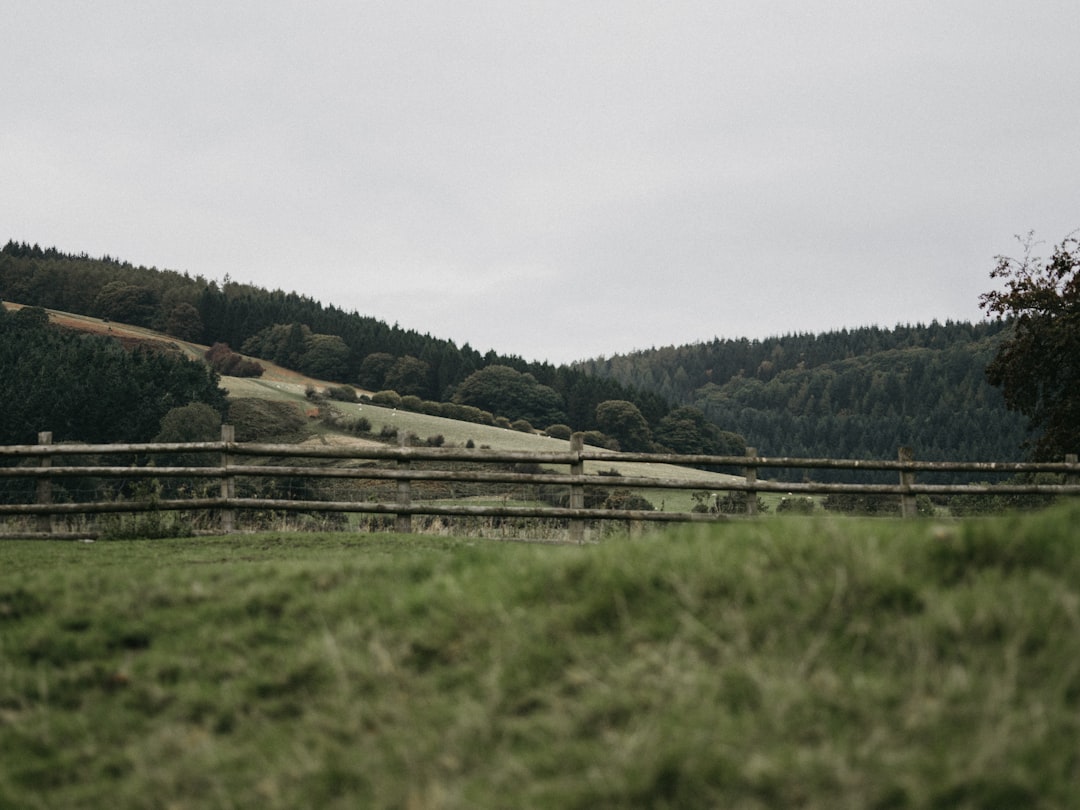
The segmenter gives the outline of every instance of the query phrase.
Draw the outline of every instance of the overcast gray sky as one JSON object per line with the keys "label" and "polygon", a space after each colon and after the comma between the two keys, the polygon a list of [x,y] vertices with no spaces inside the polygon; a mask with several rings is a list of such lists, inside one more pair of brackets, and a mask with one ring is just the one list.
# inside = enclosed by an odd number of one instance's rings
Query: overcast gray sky
{"label": "overcast gray sky", "polygon": [[997,253],[1018,253],[1014,235],[1031,230],[1051,244],[1080,227],[1080,9],[1077,0],[791,1],[786,0],[547,2],[413,0],[330,2],[280,0],[155,2],[0,0],[0,241],[14,240],[291,291],[476,348],[556,362],[702,340],[982,317],[977,305]]}

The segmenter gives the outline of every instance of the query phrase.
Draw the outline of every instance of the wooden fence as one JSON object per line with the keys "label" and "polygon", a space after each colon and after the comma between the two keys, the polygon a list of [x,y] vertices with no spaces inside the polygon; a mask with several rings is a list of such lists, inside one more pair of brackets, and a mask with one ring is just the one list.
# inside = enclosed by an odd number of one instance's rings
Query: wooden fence
{"label": "wooden fence", "polygon": [[[996,495],[1080,495],[1080,465],[1075,454],[1058,463],[919,462],[908,448],[900,448],[897,460],[861,460],[761,457],[751,447],[745,456],[617,453],[584,446],[578,433],[565,451],[530,452],[456,448],[371,446],[330,446],[236,443],[232,427],[226,425],[218,442],[95,445],[53,444],[49,433],[40,433],[38,445],[0,446],[0,522],[0,537],[51,538],[93,537],[100,533],[88,525],[74,529],[58,526],[61,521],[113,513],[182,512],[210,516],[215,534],[236,531],[238,511],[253,510],[289,513],[359,513],[388,516],[397,532],[411,532],[413,515],[513,519],[535,518],[564,521],[570,540],[582,542],[587,523],[599,521],[657,522],[719,521],[731,516],[715,511],[673,511],[586,507],[586,492],[591,489],[668,490],[741,494],[746,515],[756,515],[759,494],[779,493],[785,496],[834,495],[888,496],[896,499],[901,516],[917,515],[917,496]],[[260,479],[377,481],[393,487],[393,497],[369,501],[238,495],[237,482]],[[502,485],[564,489],[566,505],[522,505],[453,503],[415,498],[416,487],[425,483]],[[827,483],[770,481],[761,472],[778,469],[843,470],[856,475],[870,471],[888,471],[896,476],[894,483]],[[669,464],[671,476],[585,474],[585,462]],[[67,489],[53,485],[66,479],[119,481],[107,499],[79,500]],[[964,473],[1014,478],[989,484],[936,484],[919,482],[919,474]],[[176,487],[167,497],[137,484],[170,480],[203,482],[203,486]],[[679,468],[732,468],[742,474],[690,477]],[[1017,475],[1042,473],[1056,476],[1056,483],[1017,481]],[[19,500],[11,481],[33,482],[32,495]],[[110,456],[124,462],[108,466],[99,461]],[[161,459],[177,457],[182,462],[166,466]],[[208,460],[200,465],[189,463],[193,457]]]}

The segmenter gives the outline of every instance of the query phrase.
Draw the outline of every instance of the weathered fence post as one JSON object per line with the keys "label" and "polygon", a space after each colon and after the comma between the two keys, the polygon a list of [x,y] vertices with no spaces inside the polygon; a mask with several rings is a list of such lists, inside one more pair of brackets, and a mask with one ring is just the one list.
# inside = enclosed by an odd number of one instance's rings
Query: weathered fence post
{"label": "weathered fence post", "polygon": [[[1080,482],[1080,477],[1074,472],[1070,472],[1065,475],[1064,483],[1067,485],[1072,485],[1074,486]],[[1066,454],[1065,459],[1065,463],[1074,465],[1078,463],[1078,454]]]}
{"label": "weathered fence post", "polygon": [[[397,506],[408,508],[411,504],[411,481],[407,478],[400,478],[397,483]],[[397,533],[409,534],[412,530],[411,514],[398,512],[396,516],[395,529]],[[407,470],[411,465],[407,459],[399,459],[396,466],[400,469]],[[404,448],[407,442],[407,432],[401,431],[400,446]]]}
{"label": "weathered fence post", "polygon": [[[220,512],[220,528],[223,534],[230,534],[235,530],[236,510],[226,505]],[[226,475],[221,478],[220,489],[220,497],[224,499],[234,499],[236,495],[235,477],[231,475]],[[235,442],[235,426],[227,424],[221,424],[221,441],[227,445]],[[223,470],[227,470],[231,464],[227,446],[221,453],[220,465]]]}
{"label": "weathered fence post", "polygon": [[[48,505],[52,503],[52,482],[50,478],[44,476],[37,479],[35,500],[38,505]],[[44,533],[51,533],[53,520],[51,515],[42,514],[37,517],[37,530]],[[38,445],[53,445],[53,435],[51,431],[38,432]],[[52,466],[52,457],[48,455],[41,455],[38,464],[39,468],[48,468]]]}
{"label": "weathered fence post", "polygon": [[[756,516],[758,511],[757,508],[757,494],[755,490],[751,489],[746,489],[746,512],[747,516]],[[747,483],[751,485],[757,482],[757,466],[749,466],[744,468],[744,476]],[[747,447],[745,453],[748,458],[757,458],[757,449],[754,447]]]}
{"label": "weathered fence post", "polygon": [[[583,509],[585,504],[584,491],[584,484],[570,484],[569,505],[571,509]],[[570,541],[580,544],[584,542],[584,520],[577,518],[570,518],[568,529]],[[570,440],[570,453],[581,454],[584,448],[584,433],[578,432],[573,434]],[[570,476],[579,476],[584,474],[584,463],[579,454],[576,461],[572,462],[570,466]]]}
{"label": "weathered fence post", "polygon": [[[902,518],[913,518],[918,516],[918,510],[916,497],[911,491],[901,492],[900,501],[900,509]],[[915,484],[915,471],[901,468],[900,475],[900,487],[908,489]],[[903,464],[915,461],[914,450],[910,447],[900,447],[898,451],[898,460]]]}

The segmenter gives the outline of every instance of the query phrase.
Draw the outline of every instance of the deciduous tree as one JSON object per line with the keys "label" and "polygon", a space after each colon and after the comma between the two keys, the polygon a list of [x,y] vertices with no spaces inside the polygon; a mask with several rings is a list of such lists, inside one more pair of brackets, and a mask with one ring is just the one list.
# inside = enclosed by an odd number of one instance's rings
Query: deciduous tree
{"label": "deciduous tree", "polygon": [[700,409],[690,406],[684,406],[675,409],[660,421],[654,433],[655,441],[678,454],[741,455],[745,454],[746,443],[742,436],[731,432],[726,432],[708,421]]}
{"label": "deciduous tree", "polygon": [[986,369],[988,381],[1002,389],[1007,407],[1024,415],[1037,435],[1033,443],[1033,455],[1039,459],[1060,459],[1063,454],[1080,452],[1080,239],[1071,235],[1054,248],[1052,256],[1047,260],[1034,255],[1035,243],[1031,234],[1023,241],[1024,253],[1020,259],[1000,256],[990,277],[1003,282],[1004,288],[986,293],[981,298],[981,307],[994,316],[1011,320],[1011,331]]}
{"label": "deciduous tree", "polygon": [[495,364],[473,373],[457,387],[453,399],[456,403],[474,406],[510,420],[525,419],[533,424],[548,424],[565,421],[561,398],[555,390],[538,382],[531,374],[519,372],[511,367]]}
{"label": "deciduous tree", "polygon": [[367,355],[361,362],[357,381],[360,386],[371,391],[378,391],[387,387],[385,383],[388,372],[392,369],[397,360],[393,355],[385,352],[376,352]]}
{"label": "deciduous tree", "polygon": [[305,351],[300,359],[300,370],[309,375],[323,380],[341,380],[345,378],[350,349],[341,338],[335,335],[313,334],[304,340]]}
{"label": "deciduous tree", "polygon": [[621,450],[629,452],[646,452],[652,449],[652,436],[647,422],[638,407],[627,400],[609,400],[599,404],[596,409],[596,420],[600,430],[618,441]]}
{"label": "deciduous tree", "polygon": [[198,311],[191,303],[181,302],[170,310],[165,323],[165,331],[170,335],[188,341],[197,341],[202,339],[204,328]]}
{"label": "deciduous tree", "polygon": [[98,294],[94,302],[95,314],[101,317],[124,323],[142,326],[150,326],[156,313],[157,301],[153,290],[147,287],[126,283],[122,281],[114,281],[105,285]]}
{"label": "deciduous tree", "polygon": [[404,396],[409,395],[426,396],[430,394],[430,387],[429,382],[430,368],[427,363],[413,356],[406,356],[396,360],[386,374],[384,382],[385,387],[397,391]]}

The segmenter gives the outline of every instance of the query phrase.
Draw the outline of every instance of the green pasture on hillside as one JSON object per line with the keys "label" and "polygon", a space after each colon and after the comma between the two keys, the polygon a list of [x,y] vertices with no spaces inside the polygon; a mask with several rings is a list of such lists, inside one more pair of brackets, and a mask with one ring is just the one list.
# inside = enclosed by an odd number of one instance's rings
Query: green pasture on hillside
{"label": "green pasture on hillside", "polygon": [[[362,417],[370,422],[372,435],[377,436],[385,429],[398,431],[399,435],[413,434],[422,441],[441,435],[447,446],[465,447],[470,441],[476,447],[501,451],[547,453],[566,452],[571,448],[568,441],[491,425],[485,425],[375,405],[369,402],[350,402],[334,401],[329,404],[347,421]],[[310,405],[305,395],[306,385],[278,380],[225,377],[222,384],[233,398],[242,397],[292,402],[303,408]],[[691,468],[668,465],[616,461],[612,452],[612,461],[588,461],[585,465],[586,472],[592,474],[614,470],[625,476],[670,477],[707,482],[733,478],[729,476]],[[309,428],[313,433],[342,436],[340,432],[314,424]]]}
{"label": "green pasture on hillside", "polygon": [[666,808],[1068,808],[1080,806],[1080,508],[1073,506],[1026,516],[954,522],[804,518],[689,526],[586,546],[544,545],[397,535],[268,534],[174,540],[0,543],[0,807],[27,808]]}

